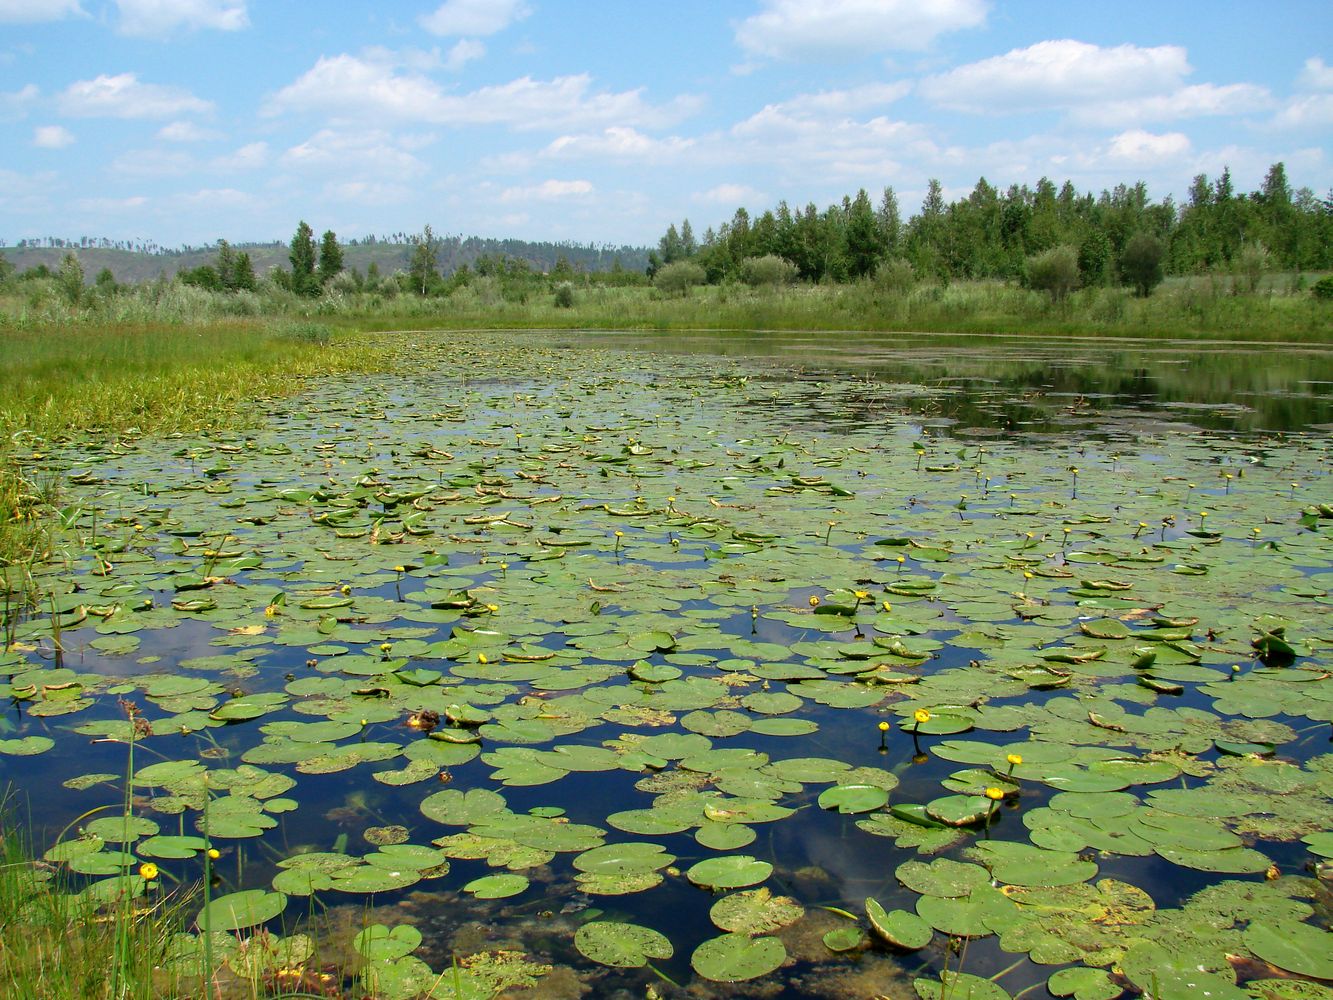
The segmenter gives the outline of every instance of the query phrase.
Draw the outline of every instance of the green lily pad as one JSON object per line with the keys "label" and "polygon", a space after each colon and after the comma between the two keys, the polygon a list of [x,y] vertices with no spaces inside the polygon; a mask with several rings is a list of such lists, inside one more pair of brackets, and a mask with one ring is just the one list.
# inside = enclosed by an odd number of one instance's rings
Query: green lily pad
{"label": "green lily pad", "polygon": [[252,889],[228,894],[212,900],[196,915],[195,922],[205,932],[224,932],[235,931],[263,924],[279,915],[286,908],[287,898],[283,893]]}
{"label": "green lily pad", "polygon": [[698,946],[691,957],[691,965],[701,977],[716,982],[732,983],[752,980],[771,973],[781,966],[788,955],[781,941],[774,937],[753,937],[743,934],[729,933],[706,941]]}
{"label": "green lily pad", "polygon": [[600,964],[618,968],[641,968],[652,959],[670,959],[675,952],[669,940],[656,930],[633,924],[599,920],[582,925],[575,934],[575,945],[585,957]]}

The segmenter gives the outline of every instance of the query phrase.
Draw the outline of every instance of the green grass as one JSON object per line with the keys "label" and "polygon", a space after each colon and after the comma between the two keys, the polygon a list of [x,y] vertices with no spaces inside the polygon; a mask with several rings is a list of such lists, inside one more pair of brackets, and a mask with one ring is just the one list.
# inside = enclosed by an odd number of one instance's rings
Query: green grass
{"label": "green grass", "polygon": [[73,891],[45,862],[34,860],[8,815],[0,818],[0,997],[39,997],[47,1000],[144,1000],[183,995],[177,977],[163,968],[189,896],[182,891],[159,893],[152,899],[96,906]]}
{"label": "green grass", "polygon": [[[252,419],[254,401],[298,391],[306,378],[328,373],[374,370],[379,362],[366,337],[332,336],[324,325],[290,321],[271,323],[221,321],[183,326],[147,324],[0,327],[0,439],[0,572],[52,557],[49,521],[59,501],[59,476],[44,466],[47,443],[62,435],[92,436],[108,444],[129,433],[161,434],[243,426]],[[0,590],[15,589],[14,573],[0,576]]]}

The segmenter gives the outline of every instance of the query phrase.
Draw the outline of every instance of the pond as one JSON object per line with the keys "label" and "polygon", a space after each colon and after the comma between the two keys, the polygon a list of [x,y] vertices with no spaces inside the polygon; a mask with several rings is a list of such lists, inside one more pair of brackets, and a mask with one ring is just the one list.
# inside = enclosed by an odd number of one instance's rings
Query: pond
{"label": "pond", "polygon": [[[357,988],[383,998],[520,996],[1009,997],[1333,997],[1328,862],[1333,855],[1333,596],[1328,428],[1333,418],[1333,352],[1317,348],[823,334],[645,334],[389,334],[392,372],[371,378],[314,381],[290,399],[261,401],[249,432],[41,442],[26,461],[34,475],[64,474],[63,557],[36,573],[40,613],[6,613],[0,667],[0,778],[25,800],[39,848],[96,899],[209,878],[216,960],[244,966],[239,941],[255,926],[290,935],[308,926],[360,953]],[[198,939],[181,937],[176,961],[199,965]]]}

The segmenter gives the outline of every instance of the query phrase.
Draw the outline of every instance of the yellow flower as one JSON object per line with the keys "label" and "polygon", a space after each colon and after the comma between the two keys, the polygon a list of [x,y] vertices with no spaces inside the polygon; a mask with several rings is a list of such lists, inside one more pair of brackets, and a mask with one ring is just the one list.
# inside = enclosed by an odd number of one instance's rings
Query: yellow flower
{"label": "yellow flower", "polygon": [[885,612],[890,612],[892,608],[891,604],[886,601],[882,603],[882,610]]}
{"label": "yellow flower", "polygon": [[1023,759],[1020,754],[1012,753],[1007,755],[1006,760],[1012,766],[1018,766],[1023,763]]}
{"label": "yellow flower", "polygon": [[407,571],[403,565],[394,565],[394,571],[398,573],[402,573]]}
{"label": "yellow flower", "polygon": [[388,642],[382,642],[379,647],[382,652],[388,652],[391,648],[391,644]]}
{"label": "yellow flower", "polygon": [[139,874],[147,881],[153,881],[159,876],[159,868],[153,862],[148,862],[141,865],[139,869]]}
{"label": "yellow flower", "polygon": [[931,713],[926,708],[919,708],[915,710],[913,717],[916,723],[919,724],[923,724],[930,721],[931,717]]}
{"label": "yellow flower", "polygon": [[989,787],[985,789],[984,794],[987,798],[993,801],[998,801],[1004,798],[1005,793],[1001,789],[994,787]]}
{"label": "yellow flower", "polygon": [[478,656],[478,662],[484,664],[489,662],[488,658],[485,653],[479,651]]}
{"label": "yellow flower", "polygon": [[616,530],[613,535],[617,538],[623,537],[624,533],[620,530]]}
{"label": "yellow flower", "polygon": [[854,591],[854,596],[859,600],[864,600],[869,596],[867,591],[862,590]]}
{"label": "yellow flower", "polygon": [[265,616],[269,618],[275,617],[277,610],[276,605],[268,604],[265,609]]}
{"label": "yellow flower", "polygon": [[817,607],[820,603],[820,597],[813,595],[811,595],[808,600],[811,607]]}
{"label": "yellow flower", "polygon": [[340,591],[343,596],[349,596],[352,591],[351,587],[345,584],[341,586]]}
{"label": "yellow flower", "polygon": [[879,731],[883,732],[887,732],[890,728],[890,724],[886,721],[881,721],[878,725]]}
{"label": "yellow flower", "polygon": [[219,850],[215,848],[210,848],[207,852],[208,856],[211,860],[215,860],[219,859],[221,855]]}
{"label": "yellow flower", "polygon": [[499,611],[499,606],[495,604],[486,604],[487,610],[493,614]]}

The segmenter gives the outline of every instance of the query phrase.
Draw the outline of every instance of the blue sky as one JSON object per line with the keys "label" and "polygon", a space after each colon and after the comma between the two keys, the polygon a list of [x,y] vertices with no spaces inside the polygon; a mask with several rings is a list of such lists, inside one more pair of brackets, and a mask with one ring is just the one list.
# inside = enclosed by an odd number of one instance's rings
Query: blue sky
{"label": "blue sky", "polygon": [[1153,197],[1184,194],[1193,175],[1230,169],[1239,190],[1257,189],[1269,164],[1282,159],[1292,182],[1325,196],[1333,186],[1333,22],[1326,0],[1078,3],[1026,0],[747,0],[653,4],[623,0],[388,0],[373,4],[312,3],[295,0],[0,0],[0,245],[36,236],[147,238],[167,246],[289,237],[300,218],[345,238],[433,227],[437,232],[602,243],[654,243],[668,223],[689,217],[698,233],[729,218],[737,207],[826,205],[857,189],[897,189],[905,216],[917,211],[929,177],[940,178],[949,198],[965,195],[981,176],[1001,188],[1047,176],[1095,192],[1121,181],[1145,180]]}

